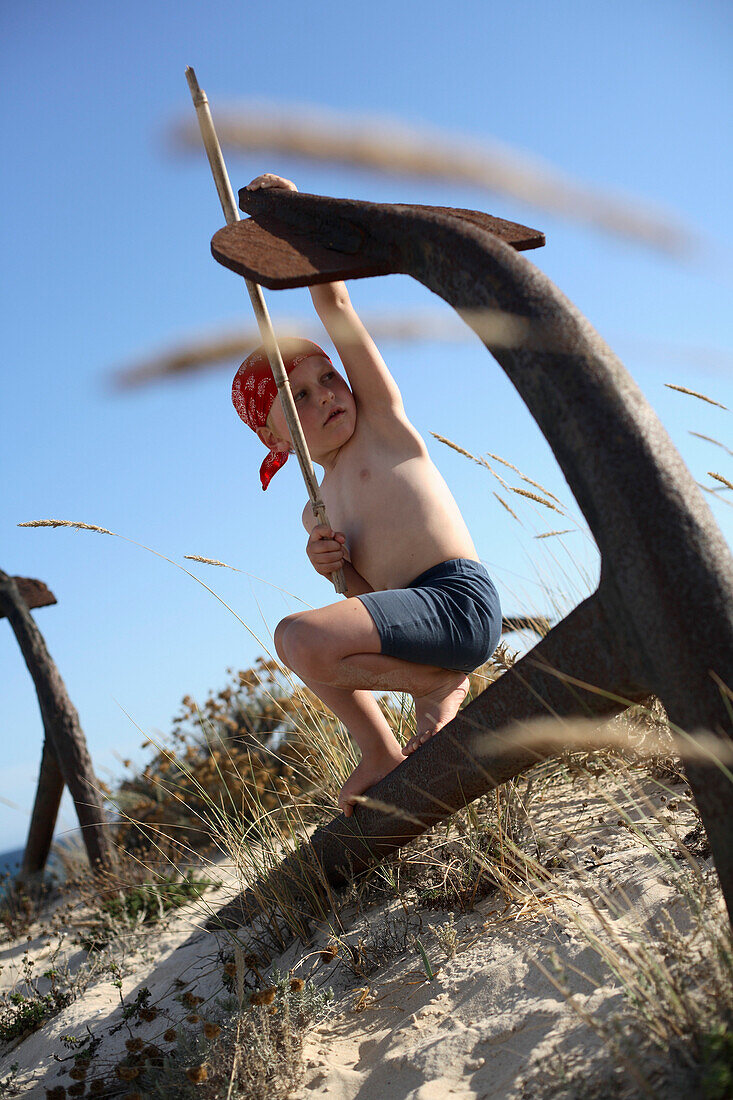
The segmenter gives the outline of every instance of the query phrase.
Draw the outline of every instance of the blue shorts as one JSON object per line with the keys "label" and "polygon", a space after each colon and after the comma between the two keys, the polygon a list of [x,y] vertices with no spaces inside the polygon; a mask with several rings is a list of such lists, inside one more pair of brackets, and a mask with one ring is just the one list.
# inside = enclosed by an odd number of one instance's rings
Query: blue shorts
{"label": "blue shorts", "polygon": [[484,565],[469,559],[454,559],[436,565],[419,576],[405,588],[374,592],[359,595],[374,621],[382,643],[382,654],[408,661],[469,673],[487,661],[498,645],[501,635],[501,612],[498,594]]}

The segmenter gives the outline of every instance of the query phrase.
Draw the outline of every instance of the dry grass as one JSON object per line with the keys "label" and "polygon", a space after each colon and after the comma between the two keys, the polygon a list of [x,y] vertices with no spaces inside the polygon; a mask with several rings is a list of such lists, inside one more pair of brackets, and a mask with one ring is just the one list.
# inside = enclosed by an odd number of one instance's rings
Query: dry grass
{"label": "dry grass", "polygon": [[[501,146],[457,141],[445,134],[422,132],[400,126],[392,120],[362,121],[336,117],[291,104],[286,113],[262,102],[236,110],[220,105],[216,107],[216,127],[222,147],[233,151],[255,149],[279,150],[292,155],[362,167],[386,173],[449,180],[452,187],[461,182],[511,197],[576,221],[593,224],[608,232],[679,257],[689,254],[693,247],[693,234],[669,217],[629,199],[623,199],[586,188],[542,163]],[[200,150],[200,134],[189,118],[174,128],[176,147]]]}
{"label": "dry grass", "polygon": [[714,479],[720,482],[724,486],[729,489],[733,489],[733,483],[728,479],[722,475],[716,472],[708,471],[708,475]]}
{"label": "dry grass", "polygon": [[[524,474],[513,464],[489,452],[489,457],[511,469],[524,481],[544,493],[544,497],[538,495],[520,487],[512,487],[494,470],[484,457],[474,455],[456,443],[437,433],[431,432],[434,438],[463,456],[486,468],[500,483],[505,489],[541,504],[564,515],[565,511],[558,497],[543,487],[540,483]],[[518,520],[517,516],[512,512],[513,517]],[[550,532],[556,534],[566,532]],[[545,498],[550,496],[551,500]]]}
{"label": "dry grass", "polygon": [[715,400],[701,393],[679,385],[665,383],[666,387],[688,395],[693,396],[703,401],[716,406],[725,410],[727,407]]}
{"label": "dry grass", "polygon": [[[223,333],[219,331],[207,336],[193,336],[184,343],[115,370],[111,379],[112,388],[123,390],[158,380],[185,377],[197,371],[238,363],[260,342],[259,330],[253,326]],[[382,312],[362,316],[365,326],[377,343],[415,343],[441,341],[460,343],[471,339],[468,329],[453,316],[425,310],[407,313],[403,310],[393,315]],[[309,318],[272,318],[278,338],[296,335],[322,340],[323,330]],[[493,336],[500,339],[502,322],[499,311],[486,311],[494,320]],[[351,329],[345,326],[342,334],[332,325],[332,330],[341,344],[352,337]]]}
{"label": "dry grass", "polygon": [[729,456],[733,457],[733,451],[723,443],[709,436],[696,432],[690,431],[690,434],[707,442],[709,442],[726,451]]}

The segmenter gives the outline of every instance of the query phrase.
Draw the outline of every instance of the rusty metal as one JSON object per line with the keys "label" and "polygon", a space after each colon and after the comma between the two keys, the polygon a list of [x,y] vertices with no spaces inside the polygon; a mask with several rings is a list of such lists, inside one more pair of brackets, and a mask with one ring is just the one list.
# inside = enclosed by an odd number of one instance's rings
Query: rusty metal
{"label": "rusty metal", "polygon": [[113,870],[117,861],[108,831],[100,784],[95,774],[78,714],[70,699],[64,683],[14,578],[0,570],[0,612],[8,618],[35,686],[45,734],[39,781],[20,877],[30,876],[43,869],[49,851],[64,783],[68,788],[74,803],[91,868],[95,873]]}
{"label": "rusty metal", "polygon": [[[270,190],[240,193],[240,202],[262,225],[277,216],[280,240],[285,232],[301,247],[304,236],[319,246],[352,249],[358,238],[362,269],[409,274],[452,305],[480,335],[481,314],[495,309],[526,321],[525,334],[512,348],[483,341],[510,378],[547,439],[602,553],[599,588],[438,734],[368,792],[371,798],[398,808],[403,818],[360,807],[350,820],[340,816],[315,833],[308,847],[219,913],[218,919],[236,925],[271,907],[284,881],[310,912],[323,902],[323,889],[375,863],[458,808],[558,749],[556,742],[539,745],[501,736],[510,722],[546,715],[611,715],[652,694],[661,698],[671,722],[693,738],[703,730],[733,740],[733,724],[720,684],[733,686],[733,557],[693,477],[633,379],[588,322],[543,273],[500,238],[464,220],[441,213]],[[733,822],[730,781],[716,762],[687,756],[686,771],[710,841],[729,914],[733,915]],[[251,275],[265,283],[267,272],[258,269]]]}
{"label": "rusty metal", "polygon": [[[13,579],[26,606],[30,609],[53,605],[57,603],[56,597],[41,580],[14,575]],[[0,605],[0,618],[5,617],[5,611]]]}
{"label": "rusty metal", "polygon": [[47,735],[44,742],[37,786],[22,862],[17,881],[31,881],[45,869],[51,849],[62,796],[65,786],[64,777],[50,739]]}
{"label": "rusty metal", "polygon": [[[250,219],[227,225],[215,234],[211,243],[212,253],[218,262],[246,278],[253,279],[256,270],[258,279],[267,289],[281,289],[339,280],[389,274],[393,269],[390,258],[368,257],[363,248],[364,236],[362,228],[340,225],[338,234],[324,240],[314,238],[309,231],[301,232],[277,218],[258,215],[257,219]],[[538,248],[545,244],[544,234],[528,227],[473,210],[412,205],[391,205],[383,208],[403,212],[436,212],[477,226],[499,237],[518,250]],[[240,205],[250,193],[244,189],[239,192]]]}

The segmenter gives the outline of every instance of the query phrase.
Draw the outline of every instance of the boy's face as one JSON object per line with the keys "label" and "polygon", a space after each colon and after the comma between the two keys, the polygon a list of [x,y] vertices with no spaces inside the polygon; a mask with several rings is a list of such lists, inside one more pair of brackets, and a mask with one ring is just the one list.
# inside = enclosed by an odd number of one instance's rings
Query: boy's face
{"label": "boy's face", "polygon": [[[325,357],[315,354],[300,362],[288,376],[293,397],[309,450],[313,458],[329,454],[352,438],[356,423],[356,405],[352,394],[346,382]],[[264,433],[263,441],[270,447],[272,442],[291,443],[290,436],[279,395],[272,406]]]}

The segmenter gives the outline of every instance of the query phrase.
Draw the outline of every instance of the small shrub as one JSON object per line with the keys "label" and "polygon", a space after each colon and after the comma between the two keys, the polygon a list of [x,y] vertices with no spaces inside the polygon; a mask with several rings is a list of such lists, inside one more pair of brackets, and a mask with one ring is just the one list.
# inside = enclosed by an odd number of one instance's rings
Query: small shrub
{"label": "small shrub", "polygon": [[339,724],[309,690],[290,681],[288,672],[275,661],[259,658],[252,669],[231,673],[230,683],[199,706],[191,696],[185,696],[167,744],[159,745],[143,772],[121,782],[111,799],[119,810],[117,844],[154,851],[162,838],[177,840],[185,833],[192,850],[207,855],[217,848],[229,822],[241,831],[306,791],[320,800],[318,779],[312,773],[312,728],[317,723],[320,738],[340,740]]}
{"label": "small shrub", "polygon": [[67,976],[52,968],[44,972],[43,977],[50,981],[50,989],[42,992],[33,973],[33,965],[26,951],[23,957],[23,967],[24,979],[21,987],[0,995],[0,1041],[9,1042],[19,1037],[36,1031],[50,1018],[54,1016],[74,1000],[77,994]]}
{"label": "small shrub", "polygon": [[312,982],[302,982],[275,970],[268,978],[275,995],[262,1007],[246,1006],[241,1010],[236,996],[227,996],[209,1006],[208,1019],[191,1026],[179,1026],[175,1032],[176,1047],[165,1054],[156,1049],[154,1058],[145,1052],[127,1054],[115,1068],[115,1079],[106,1081],[102,1095],[122,1096],[121,1082],[134,1080],[134,1088],[149,1100],[216,1100],[227,1095],[243,1100],[284,1100],[291,1095],[302,1074],[301,1050],[306,1027],[324,1014],[333,997],[332,990],[318,990]]}
{"label": "small shrub", "polygon": [[30,928],[39,917],[45,902],[54,894],[55,884],[51,878],[39,876],[39,882],[25,884],[21,883],[8,871],[0,876],[0,939],[11,941],[26,935]]}
{"label": "small shrub", "polygon": [[454,914],[450,913],[448,919],[443,923],[433,927],[433,931],[439,944],[448,960],[452,959],[456,953],[458,940],[457,939],[457,930],[455,926]]}
{"label": "small shrub", "polygon": [[20,1067],[18,1061],[11,1064],[8,1075],[4,1078],[0,1077],[0,1096],[11,1096],[17,1094],[18,1089],[16,1084]]}
{"label": "small shrub", "polygon": [[197,877],[194,871],[189,869],[183,878],[176,872],[138,883],[128,888],[120,888],[116,896],[105,899],[98,907],[101,912],[100,919],[93,924],[91,930],[81,937],[82,944],[89,951],[101,949],[117,936],[120,930],[156,923],[171,911],[199,898],[214,882],[206,877]]}
{"label": "small shrub", "polygon": [[733,1033],[729,1024],[717,1023],[708,1034],[702,1037],[701,1048],[703,1071],[701,1081],[703,1100],[729,1100],[733,1095]]}

